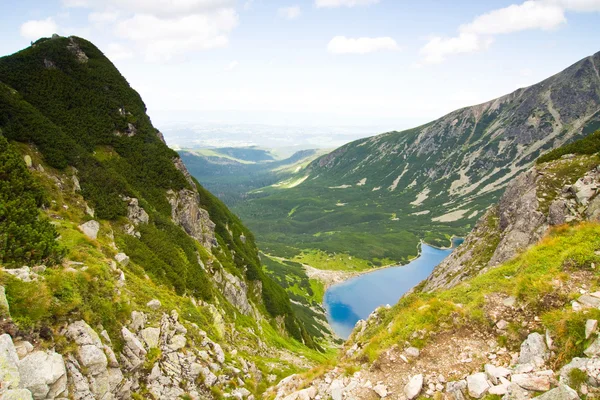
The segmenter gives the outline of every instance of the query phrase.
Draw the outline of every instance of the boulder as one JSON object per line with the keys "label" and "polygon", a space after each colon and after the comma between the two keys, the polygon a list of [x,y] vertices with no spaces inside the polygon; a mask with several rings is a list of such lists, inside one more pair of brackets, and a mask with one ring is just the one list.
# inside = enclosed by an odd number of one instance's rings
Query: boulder
{"label": "boulder", "polygon": [[10,310],[8,301],[6,297],[5,290],[4,286],[0,286],[0,319],[3,318],[10,318]]}
{"label": "boulder", "polygon": [[30,390],[34,399],[53,399],[59,397],[67,397],[67,378],[65,365],[62,356],[54,352],[35,351],[30,354],[19,362],[19,372],[21,380],[19,387]]}
{"label": "boulder", "polygon": [[160,332],[160,328],[154,328],[150,327],[144,329],[139,333],[144,343],[146,344],[147,348],[157,348],[159,344]]}
{"label": "boulder", "polygon": [[128,206],[128,218],[134,225],[145,224],[149,223],[149,216],[145,210],[140,206],[139,207],[139,202],[137,198],[130,198]]}
{"label": "boulder", "polygon": [[586,294],[581,296],[580,296],[577,301],[582,305],[585,307],[590,308],[599,308],[600,306],[600,298]]}
{"label": "boulder", "polygon": [[564,384],[560,384],[557,388],[551,390],[535,398],[538,400],[579,400],[580,398],[578,394],[575,390]]}
{"label": "boulder", "polygon": [[467,382],[467,386],[468,392],[470,396],[478,399],[483,397],[488,391],[490,387],[486,377],[485,373],[480,372],[472,375],[469,375],[466,380]]}
{"label": "boulder", "polygon": [[419,375],[412,376],[409,381],[405,386],[403,391],[406,397],[410,400],[415,399],[420,393],[423,387],[424,379],[422,374],[417,374]]}
{"label": "boulder", "polygon": [[147,353],[139,339],[125,327],[123,327],[121,332],[124,340],[124,345],[122,354],[124,363],[127,370],[132,371],[137,369],[144,363],[146,354]]}
{"label": "boulder", "polygon": [[467,389],[467,383],[464,379],[459,381],[454,381],[446,383],[446,391],[451,397],[451,399],[457,400],[461,400],[465,399],[464,393]]}
{"label": "boulder", "polygon": [[153,310],[157,310],[161,307],[161,303],[159,300],[155,299],[151,300],[147,303],[147,305],[148,307]]}
{"label": "boulder", "polygon": [[91,239],[95,240],[97,237],[100,227],[99,221],[91,220],[83,224],[79,225],[79,229],[87,236]]}
{"label": "boulder", "polygon": [[511,382],[518,385],[522,388],[528,390],[541,392],[550,390],[551,385],[551,381],[550,377],[546,375],[524,374],[515,374],[511,376]]}
{"label": "boulder", "polygon": [[585,335],[586,339],[589,339],[593,333],[594,334],[597,330],[598,324],[598,320],[588,320],[586,321],[585,330]]}
{"label": "boulder", "polygon": [[175,351],[179,350],[185,347],[187,341],[185,336],[181,335],[176,335],[171,339],[171,343],[167,346],[170,350]]}
{"label": "boulder", "polygon": [[502,367],[497,367],[491,364],[486,364],[484,368],[487,377],[494,385],[498,385],[500,381],[500,378],[504,378],[508,377],[511,373],[509,369]]}
{"label": "boulder", "polygon": [[4,394],[0,396],[0,400],[33,400],[32,394],[29,390],[25,389],[12,389],[14,390],[9,390],[4,393]]}
{"label": "boulder", "polygon": [[34,347],[33,346],[30,342],[26,341],[19,341],[14,344],[17,354],[19,358],[23,358],[33,351]]}
{"label": "boulder", "polygon": [[130,260],[129,256],[128,256],[124,253],[119,253],[115,255],[115,260],[120,264],[124,266],[126,266],[129,264]]}
{"label": "boulder", "polygon": [[414,347],[410,347],[406,349],[405,348],[404,353],[405,355],[410,358],[415,358],[419,357],[420,353],[420,351],[418,348]]}
{"label": "boulder", "polygon": [[31,156],[27,155],[24,156],[24,161],[26,165],[28,168],[32,168],[33,165]]}
{"label": "boulder", "polygon": [[102,348],[97,347],[94,345],[85,345],[78,348],[77,357],[81,365],[86,369],[89,374],[94,375],[98,375],[105,372],[108,364],[108,360]]}
{"label": "boulder", "polygon": [[18,364],[19,359],[11,338],[7,333],[0,336],[0,384],[0,394],[3,389],[14,389],[18,388],[20,381],[20,376]]}
{"label": "boulder", "polygon": [[549,353],[544,337],[540,334],[536,332],[530,334],[526,340],[521,344],[520,355],[518,360],[519,364],[532,364],[536,366],[542,366],[549,357]]}
{"label": "boulder", "polygon": [[530,392],[524,389],[516,384],[510,384],[507,388],[507,392],[502,398],[502,400],[528,400],[532,398]]}
{"label": "boulder", "polygon": [[387,388],[386,386],[382,384],[377,384],[379,385],[374,386],[372,390],[381,398],[382,398],[386,397],[388,393]]}
{"label": "boulder", "polygon": [[89,345],[93,345],[97,347],[102,347],[102,343],[98,334],[84,321],[80,320],[70,324],[67,328],[65,335],[67,338],[73,341],[80,346]]}
{"label": "boulder", "polygon": [[131,322],[129,325],[134,332],[137,332],[143,329],[145,324],[146,318],[144,312],[132,311],[131,316]]}
{"label": "boulder", "polygon": [[589,357],[596,357],[600,356],[600,338],[596,338],[592,344],[587,348],[584,350],[584,354]]}

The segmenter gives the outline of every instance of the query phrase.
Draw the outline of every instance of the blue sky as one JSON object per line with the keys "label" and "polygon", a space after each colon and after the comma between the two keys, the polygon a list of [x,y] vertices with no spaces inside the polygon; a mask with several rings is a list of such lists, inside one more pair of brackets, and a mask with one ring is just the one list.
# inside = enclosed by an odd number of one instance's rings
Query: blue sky
{"label": "blue sky", "polygon": [[306,125],[374,125],[400,129],[433,119],[457,108],[485,101],[539,81],[600,50],[600,0],[461,1],[339,0],[118,0],[76,0],[14,1],[0,0],[0,53],[9,54],[27,46],[31,40],[57,32],[62,35],[77,35],[89,39],[108,55],[146,102],[152,119],[161,123],[206,120],[234,123],[262,123]]}

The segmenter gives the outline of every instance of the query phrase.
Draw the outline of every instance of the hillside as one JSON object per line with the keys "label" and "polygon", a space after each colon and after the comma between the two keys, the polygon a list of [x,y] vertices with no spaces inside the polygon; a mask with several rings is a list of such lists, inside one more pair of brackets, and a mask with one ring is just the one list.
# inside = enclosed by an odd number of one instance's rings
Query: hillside
{"label": "hillside", "polygon": [[177,154],[166,146],[161,134],[152,126],[143,101],[100,50],[83,38],[55,36],[39,40],[19,53],[0,58],[0,394],[4,398],[106,398],[251,398],[260,394],[270,385],[285,376],[327,358],[328,339],[321,331],[307,330],[306,316],[300,321],[285,290],[265,273],[253,235],[233,213],[191,176]]}
{"label": "hillside", "polygon": [[598,368],[600,361],[600,338],[598,330],[600,315],[600,198],[600,130],[587,138],[547,153],[531,168],[511,180],[499,202],[483,216],[461,246],[424,281],[392,307],[380,307],[365,320],[359,321],[337,361],[283,381],[270,393],[277,399],[330,398],[470,399],[599,399]]}
{"label": "hillside", "polygon": [[458,110],[428,124],[402,132],[392,132],[352,142],[316,160],[295,176],[293,185],[265,188],[236,207],[236,211],[257,235],[261,249],[276,255],[305,260],[306,256],[297,257],[301,252],[313,256],[318,251],[352,260],[363,259],[375,265],[383,265],[395,261],[406,261],[417,253],[417,245],[420,240],[439,246],[448,246],[451,235],[465,235],[491,204],[495,203],[510,180],[530,167],[536,158],[544,152],[591,133],[600,126],[600,52],[580,61],[561,72],[539,83],[483,104]]}
{"label": "hillside", "polygon": [[207,188],[230,207],[234,207],[247,198],[248,193],[266,186],[270,186],[280,181],[288,179],[324,152],[316,150],[302,150],[285,159],[278,159],[269,151],[256,148],[217,148],[196,150],[197,149],[182,150],[178,152],[191,174]]}

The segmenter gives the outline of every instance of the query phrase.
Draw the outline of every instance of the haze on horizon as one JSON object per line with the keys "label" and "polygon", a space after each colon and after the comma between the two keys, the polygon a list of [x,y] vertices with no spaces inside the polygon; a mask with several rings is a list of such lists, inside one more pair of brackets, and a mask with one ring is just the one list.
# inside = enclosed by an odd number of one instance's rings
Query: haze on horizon
{"label": "haze on horizon", "polygon": [[185,136],[207,147],[214,138],[216,144],[246,144],[311,147],[334,147],[350,140],[387,131],[405,129],[434,119],[455,109],[483,102],[535,83],[600,50],[597,28],[600,15],[600,0],[511,0],[471,1],[315,0],[49,0],[1,1],[0,53],[9,54],[28,46],[30,42],[54,33],[81,36],[93,42],[111,59],[145,101],[154,123],[165,132],[169,145],[182,146],[175,138]]}

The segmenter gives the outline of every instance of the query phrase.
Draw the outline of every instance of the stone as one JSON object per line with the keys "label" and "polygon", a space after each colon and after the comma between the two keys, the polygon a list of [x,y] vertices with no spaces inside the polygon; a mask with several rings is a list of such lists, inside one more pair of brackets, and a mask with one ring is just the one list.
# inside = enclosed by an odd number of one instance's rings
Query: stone
{"label": "stone", "polygon": [[558,387],[547,392],[535,398],[538,400],[579,400],[580,398],[577,392],[573,389],[568,386],[561,383]]}
{"label": "stone", "polygon": [[28,168],[32,168],[33,165],[31,156],[27,155],[24,156],[24,161],[26,165]]}
{"label": "stone", "polygon": [[90,374],[95,375],[100,374],[106,370],[108,364],[108,360],[102,348],[97,347],[94,345],[84,345],[79,348],[77,353],[77,357],[80,363]]}
{"label": "stone", "polygon": [[98,347],[102,347],[102,343],[98,334],[84,321],[80,320],[70,324],[67,328],[65,335],[67,338],[73,341],[80,346],[88,345],[92,345]]}
{"label": "stone", "polygon": [[534,391],[548,391],[551,386],[551,381],[549,376],[543,376],[531,374],[515,374],[511,376],[511,382],[518,385],[524,389]]}
{"label": "stone", "polygon": [[149,223],[149,216],[143,208],[139,206],[139,202],[137,198],[130,198],[128,206],[128,218],[134,225],[145,224]]}
{"label": "stone", "polygon": [[330,388],[331,396],[332,400],[342,400],[343,398],[343,387],[344,387],[343,383],[340,379],[336,379],[331,383]]}
{"label": "stone", "polygon": [[171,342],[168,346],[169,349],[175,351],[179,350],[185,347],[187,341],[185,336],[181,335],[174,335],[172,339],[171,338]]}
{"label": "stone", "polygon": [[404,387],[403,391],[408,400],[412,400],[416,398],[420,393],[423,387],[424,379],[422,374],[417,374],[419,375],[412,376],[409,381]]}
{"label": "stone", "polygon": [[405,348],[404,353],[405,355],[411,358],[415,358],[419,357],[420,354],[420,350],[418,348],[414,347],[410,347],[406,349]]}
{"label": "stone", "polygon": [[153,299],[146,304],[149,308],[153,310],[157,310],[161,307],[161,303],[159,300],[155,299]]}
{"label": "stone", "polygon": [[208,387],[212,386],[216,383],[218,379],[216,375],[207,368],[203,367],[201,370],[201,374],[202,374],[204,380],[204,384]]}
{"label": "stone", "polygon": [[589,339],[593,333],[594,334],[597,330],[598,324],[598,320],[588,320],[586,321],[585,330],[585,335],[586,339]]}
{"label": "stone", "polygon": [[0,400],[33,400],[32,394],[29,390],[25,389],[12,389],[14,390],[9,390],[4,393],[4,394],[0,396]]}
{"label": "stone", "polygon": [[26,341],[21,341],[14,343],[14,344],[18,357],[23,358],[33,351],[34,347],[33,346],[30,342]]}
{"label": "stone", "polygon": [[489,389],[488,393],[492,395],[502,396],[508,393],[508,385],[502,384],[499,385],[493,386]]}
{"label": "stone", "polygon": [[5,290],[4,286],[0,286],[0,318],[10,318],[10,310],[8,301],[6,297]]}
{"label": "stone", "polygon": [[549,352],[543,336],[536,332],[530,334],[526,340],[521,345],[519,358],[518,360],[519,364],[533,364],[536,366],[540,366],[544,364],[549,357]]}
{"label": "stone", "polygon": [[516,303],[516,297],[512,296],[508,296],[510,297],[507,297],[502,301],[504,306],[509,307],[514,307],[514,306]]}
{"label": "stone", "polygon": [[99,233],[100,226],[99,222],[98,222],[94,220],[91,220],[83,224],[79,225],[79,229],[87,236],[91,239],[93,240],[97,239],[98,231]]}
{"label": "stone", "polygon": [[143,329],[140,333],[140,337],[141,335],[142,339],[148,348],[157,348],[159,344],[160,333],[160,329],[158,328],[154,328],[151,327]]}
{"label": "stone", "polygon": [[130,260],[129,256],[128,256],[124,253],[119,253],[115,255],[115,260],[120,264],[124,266],[126,266],[129,264]]}
{"label": "stone", "polygon": [[131,316],[131,322],[129,325],[134,332],[137,332],[143,329],[145,324],[145,320],[146,320],[144,312],[132,311]]}
{"label": "stone", "polygon": [[28,266],[24,266],[20,268],[7,269],[3,269],[3,271],[11,275],[24,282],[38,281],[39,277],[37,274],[32,272]]}
{"label": "stone", "polygon": [[387,388],[386,386],[382,384],[377,384],[379,385],[374,386],[372,390],[381,398],[382,398],[386,397],[388,393]]}
{"label": "stone", "polygon": [[20,374],[18,365],[19,361],[18,355],[13,343],[12,338],[7,334],[0,335],[0,389],[14,389],[18,388],[20,381]]}
{"label": "stone", "polygon": [[596,338],[592,344],[586,349],[584,350],[584,354],[589,357],[596,357],[600,356],[600,338]]}
{"label": "stone", "polygon": [[532,398],[529,391],[526,390],[516,384],[510,384],[507,388],[507,392],[502,398],[502,400],[528,400]]}
{"label": "stone", "polygon": [[[177,192],[171,190],[167,191],[167,195],[172,211],[171,216],[174,222],[180,226],[192,237],[202,244],[205,248],[209,249],[217,245],[215,234],[215,224],[210,220],[210,216],[208,212],[200,207],[200,201],[199,194],[195,191],[187,189],[182,189]],[[180,158],[176,158],[174,162],[176,167],[188,177],[189,173]]]}
{"label": "stone", "polygon": [[470,396],[478,399],[483,397],[488,391],[490,387],[486,377],[485,373],[480,372],[472,375],[469,375],[466,380],[467,382],[467,386],[468,392]]}
{"label": "stone", "polygon": [[600,306],[600,298],[586,294],[580,296],[577,301],[582,305],[585,307],[594,308],[599,308]]}
{"label": "stone", "polygon": [[35,351],[30,354],[19,362],[19,371],[21,379],[20,388],[28,389],[31,392],[34,399],[40,399],[60,397],[67,397],[67,378],[65,365],[62,356],[54,352]]}
{"label": "stone", "polygon": [[491,364],[487,364],[484,366],[484,370],[487,377],[494,385],[498,385],[501,377],[504,378],[508,377],[512,373],[509,369],[502,367],[497,367]]}
{"label": "stone", "polygon": [[446,385],[446,391],[449,395],[451,399],[456,400],[465,400],[464,392],[466,391],[467,387],[467,382],[464,380],[449,382]]}
{"label": "stone", "polygon": [[508,322],[504,320],[501,320],[496,323],[496,327],[500,330],[506,330],[508,328],[509,324]]}
{"label": "stone", "polygon": [[124,326],[121,331],[124,340],[123,357],[123,361],[127,370],[132,371],[137,369],[144,363],[146,354],[147,353],[139,339]]}

